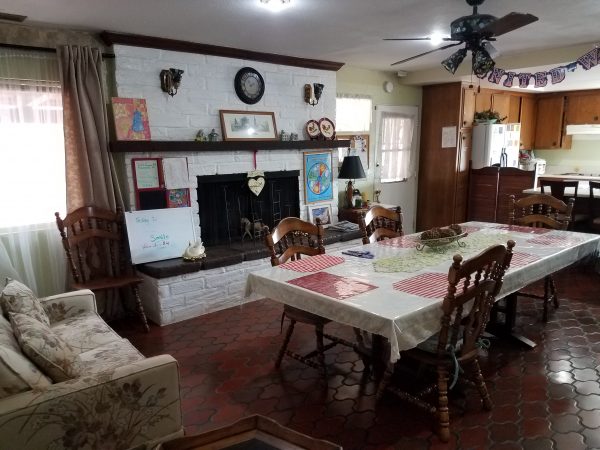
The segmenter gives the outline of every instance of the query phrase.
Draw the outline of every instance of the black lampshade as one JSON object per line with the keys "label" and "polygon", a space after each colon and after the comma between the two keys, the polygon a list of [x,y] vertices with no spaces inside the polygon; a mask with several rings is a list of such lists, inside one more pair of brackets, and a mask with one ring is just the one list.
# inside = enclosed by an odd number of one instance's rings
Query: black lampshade
{"label": "black lampshade", "polygon": [[442,61],[441,65],[442,64],[444,68],[453,74],[455,73],[458,67],[466,56],[467,52],[466,48],[462,48],[456,52],[446,59]]}
{"label": "black lampshade", "polygon": [[345,156],[338,177],[340,179],[354,179],[367,178],[365,173],[359,156]]}
{"label": "black lampshade", "polygon": [[495,63],[486,49],[482,47],[480,47],[472,51],[472,65],[473,73],[479,77],[485,76],[495,65]]}

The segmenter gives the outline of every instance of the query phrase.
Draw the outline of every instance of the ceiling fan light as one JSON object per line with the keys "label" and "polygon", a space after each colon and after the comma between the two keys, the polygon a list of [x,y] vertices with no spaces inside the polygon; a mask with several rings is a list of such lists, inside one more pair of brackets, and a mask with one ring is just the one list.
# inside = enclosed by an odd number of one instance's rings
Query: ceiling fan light
{"label": "ceiling fan light", "polygon": [[481,77],[485,76],[495,65],[494,61],[489,54],[482,46],[472,51],[472,68],[473,72],[476,76]]}
{"label": "ceiling fan light", "polygon": [[467,53],[466,48],[462,48],[456,52],[446,59],[441,62],[442,66],[451,73],[454,74],[460,64],[461,64]]}

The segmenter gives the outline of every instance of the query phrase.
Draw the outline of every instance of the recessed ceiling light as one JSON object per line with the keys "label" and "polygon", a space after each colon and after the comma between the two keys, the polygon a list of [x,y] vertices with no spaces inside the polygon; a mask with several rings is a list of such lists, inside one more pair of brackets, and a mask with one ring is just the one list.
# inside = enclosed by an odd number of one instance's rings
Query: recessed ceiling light
{"label": "recessed ceiling light", "polygon": [[285,9],[290,6],[290,0],[260,0],[260,5],[273,12],[279,12]]}

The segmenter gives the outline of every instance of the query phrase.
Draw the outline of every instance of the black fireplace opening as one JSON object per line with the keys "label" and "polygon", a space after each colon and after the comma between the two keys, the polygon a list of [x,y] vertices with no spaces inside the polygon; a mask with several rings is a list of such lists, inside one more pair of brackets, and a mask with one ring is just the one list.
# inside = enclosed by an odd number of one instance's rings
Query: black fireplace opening
{"label": "black fireplace opening", "polygon": [[263,244],[263,228],[266,224],[271,230],[282,219],[289,216],[299,217],[299,179],[300,171],[286,171],[264,172],[265,185],[258,196],[251,191],[248,185],[248,179],[245,173],[238,174],[197,176],[198,185],[197,192],[199,210],[201,237],[205,246],[211,246],[244,243]]}

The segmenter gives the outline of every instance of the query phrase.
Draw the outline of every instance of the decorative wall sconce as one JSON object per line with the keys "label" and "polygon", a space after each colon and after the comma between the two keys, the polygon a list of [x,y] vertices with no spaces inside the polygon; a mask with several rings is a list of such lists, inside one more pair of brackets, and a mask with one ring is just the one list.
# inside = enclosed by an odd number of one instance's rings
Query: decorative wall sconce
{"label": "decorative wall sconce", "polygon": [[313,85],[305,84],[304,89],[304,98],[305,102],[313,106],[317,105],[324,89],[324,85],[320,83],[313,83]]}
{"label": "decorative wall sconce", "polygon": [[160,73],[161,87],[162,91],[167,92],[170,96],[174,96],[177,92],[180,85],[181,79],[184,72],[183,70],[171,68],[167,70],[162,70]]}

